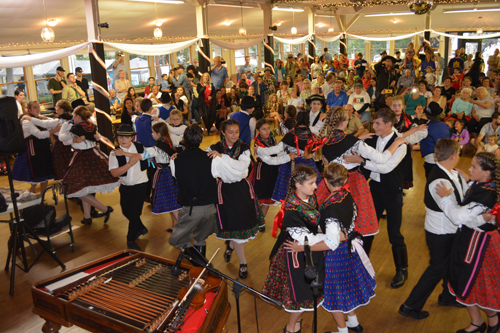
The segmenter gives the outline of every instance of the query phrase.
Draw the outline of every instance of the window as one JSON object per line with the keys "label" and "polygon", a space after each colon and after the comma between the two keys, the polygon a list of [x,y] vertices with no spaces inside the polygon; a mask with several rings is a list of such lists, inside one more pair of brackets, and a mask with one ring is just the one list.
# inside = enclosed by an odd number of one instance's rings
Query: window
{"label": "window", "polygon": [[274,55],[274,61],[273,66],[277,65],[276,64],[276,60],[278,59],[282,59],[281,53],[280,50],[280,43],[276,41],[274,43],[274,48],[273,50],[275,54]]}
{"label": "window", "polygon": [[[411,38],[407,38],[395,41],[395,51],[400,51],[401,53],[401,58],[403,59],[405,56],[406,51],[408,47],[409,43],[413,43],[414,41],[414,37],[409,37]],[[373,41],[372,43],[372,48],[373,46]]]}
{"label": "window", "polygon": [[386,51],[388,55],[389,54],[390,42],[388,41],[372,41],[371,44],[371,54],[372,62],[378,62],[381,58],[383,56],[379,55],[384,51]]}
{"label": "window", "polygon": [[108,91],[112,89],[114,89],[113,86],[114,81],[113,72],[113,65],[117,58],[118,52],[119,51],[105,51],[105,59],[104,59],[107,69],[106,68],[107,74],[107,81]]}
{"label": "window", "polygon": [[283,58],[285,58],[292,52],[291,47],[291,45],[289,44],[283,44]]}
{"label": "window", "polygon": [[[328,53],[332,54],[332,56],[340,53],[340,40],[337,40],[337,41],[329,43],[326,43],[326,48],[328,48]],[[322,50],[321,46],[317,46],[317,54],[321,56],[322,53],[323,55],[323,48]]]}
{"label": "window", "polygon": [[130,68],[131,74],[130,78],[133,88],[142,88],[148,85],[148,80],[150,76],[150,71],[148,65],[148,57],[143,55],[133,54],[129,54],[130,62]]}
{"label": "window", "polygon": [[[487,64],[489,57],[494,55],[494,53],[495,49],[499,48],[500,42],[500,38],[490,38],[486,39],[482,39],[481,42],[482,58],[484,59],[486,66],[485,72],[487,73],[488,71],[488,64]],[[489,33],[485,33],[482,35],[486,35]]]}
{"label": "window", "polygon": [[245,64],[245,49],[237,49],[239,50],[235,50],[235,66],[240,66]]}
{"label": "window", "polygon": [[292,46],[292,52],[295,58],[296,56],[297,58],[298,53],[303,53],[300,50],[301,45],[297,44],[293,45]]}
{"label": "window", "polygon": [[5,68],[0,71],[0,81],[1,95],[11,96],[14,97],[17,89],[24,91],[25,95],[25,101],[27,101],[28,97],[26,85],[25,72],[23,67],[16,68]]}
{"label": "window", "polygon": [[187,48],[178,52],[177,53],[177,64],[180,65],[182,64],[189,65],[191,62],[190,47]]}
{"label": "window", "polygon": [[347,45],[348,45],[347,53],[348,59],[349,59],[351,63],[353,59],[356,59],[356,54],[358,53],[362,53],[364,57],[365,55],[365,41],[361,39],[348,39]]}
{"label": "window", "polygon": [[48,81],[52,78],[56,76],[56,68],[61,65],[59,60],[55,60],[50,62],[33,66],[33,72],[36,86],[37,90],[37,94],[39,103],[44,104],[52,104],[52,95],[50,92],[48,85]]}
{"label": "window", "polygon": [[317,55],[321,55],[323,52],[322,42],[316,39],[315,41],[316,49],[315,51]]}
{"label": "window", "polygon": [[265,53],[266,47],[264,46],[264,42],[261,42],[261,67],[262,69],[265,68]]}
{"label": "window", "polygon": [[222,57],[223,54],[222,49],[222,48],[216,45],[212,44],[212,59],[218,56],[221,57]]}
{"label": "window", "polygon": [[156,81],[158,85],[161,83],[163,74],[167,74],[168,75],[171,68],[170,61],[170,55],[163,55],[159,56],[154,56],[154,64]]}
{"label": "window", "polygon": [[259,67],[259,62],[258,49],[258,45],[254,45],[248,49],[248,56],[250,56],[250,64],[254,66],[258,69]]}
{"label": "window", "polygon": [[76,74],[76,68],[81,66],[82,70],[83,78],[84,78],[88,81],[89,85],[89,97],[94,95],[93,89],[91,81],[92,81],[91,68],[90,61],[88,53],[86,54],[82,54],[70,55],[69,58],[70,67],[70,71]]}

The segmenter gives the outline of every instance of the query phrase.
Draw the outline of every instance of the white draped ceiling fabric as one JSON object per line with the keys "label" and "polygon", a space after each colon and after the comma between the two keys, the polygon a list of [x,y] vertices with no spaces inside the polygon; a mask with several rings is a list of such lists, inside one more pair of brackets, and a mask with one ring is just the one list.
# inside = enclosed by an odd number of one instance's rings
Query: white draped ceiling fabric
{"label": "white draped ceiling fabric", "polygon": [[[16,56],[0,57],[0,68],[10,68],[32,66],[64,58],[79,52],[87,47],[92,46],[92,42],[88,42],[57,50],[34,54],[22,55]],[[190,40],[176,43],[160,44],[136,44],[120,43],[102,42],[106,46],[129,53],[152,56],[157,55],[163,55],[178,52],[196,43],[201,43],[201,39],[197,38]],[[227,42],[209,38],[212,43],[226,49],[234,50],[251,47],[261,42],[265,41],[265,36],[245,42]],[[345,33],[346,37],[375,41],[399,40],[422,34],[424,30],[413,33],[394,37],[368,37]],[[431,29],[430,32],[439,35],[452,38],[465,39],[473,39],[496,38],[500,37],[500,33],[479,35],[480,36],[465,36],[442,33]],[[281,43],[295,45],[304,43],[312,38],[312,34],[301,37],[290,39],[274,37],[274,40]],[[316,36],[316,39],[322,42],[330,43],[340,39],[343,34],[332,37]]]}
{"label": "white draped ceiling fabric", "polygon": [[244,42],[231,42],[223,41],[211,38],[210,37],[210,42],[213,44],[225,49],[232,50],[238,50],[240,49],[252,47],[264,41],[265,41],[265,37],[261,37],[256,39],[255,39]]}

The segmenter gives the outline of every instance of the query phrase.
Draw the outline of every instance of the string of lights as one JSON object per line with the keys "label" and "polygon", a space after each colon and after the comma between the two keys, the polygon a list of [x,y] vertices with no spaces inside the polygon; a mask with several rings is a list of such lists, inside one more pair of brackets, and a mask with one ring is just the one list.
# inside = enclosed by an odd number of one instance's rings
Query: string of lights
{"label": "string of lights", "polygon": [[[409,0],[377,0],[369,2],[367,1],[353,2],[331,3],[325,3],[317,5],[318,8],[324,8],[333,9],[354,7],[359,8],[371,7],[391,5],[407,5]],[[433,3],[436,4],[453,4],[476,3],[480,3],[480,1],[474,0],[434,0]],[[313,0],[272,0],[272,4],[292,4],[318,2]]]}

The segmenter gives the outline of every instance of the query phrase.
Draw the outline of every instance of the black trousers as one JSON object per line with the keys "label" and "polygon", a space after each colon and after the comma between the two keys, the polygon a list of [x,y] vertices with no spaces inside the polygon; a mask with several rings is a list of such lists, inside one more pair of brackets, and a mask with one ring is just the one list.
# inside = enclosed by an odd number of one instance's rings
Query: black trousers
{"label": "black trousers", "polygon": [[384,210],[386,210],[387,216],[387,229],[390,243],[394,249],[405,247],[404,238],[400,231],[402,220],[403,191],[391,192],[384,190],[385,184],[371,180],[370,183],[370,189],[374,203],[374,206],[376,211],[377,219],[380,220]]}
{"label": "black trousers", "polygon": [[488,118],[480,118],[479,123],[476,119],[472,118],[471,118],[467,124],[467,128],[470,134],[471,133],[475,133],[479,134],[481,130],[484,125],[490,122],[492,122],[492,118],[490,117]]}
{"label": "black trousers", "polygon": [[142,215],[143,206],[146,195],[147,187],[147,183],[144,183],[132,186],[120,185],[119,189],[120,195],[120,203],[123,215],[129,220],[129,224],[128,228],[127,239],[128,242],[135,241],[139,232],[145,227],[141,220],[140,216]]}
{"label": "black trousers", "polygon": [[157,170],[153,165],[148,165],[147,172],[148,180],[147,184],[146,195],[144,198],[144,199],[148,198],[151,202],[152,196],[152,184],[154,177],[155,174]]}
{"label": "black trousers", "polygon": [[405,303],[409,307],[416,310],[421,310],[429,297],[439,282],[442,280],[442,284],[443,290],[439,297],[440,300],[447,301],[451,301],[456,300],[454,296],[450,294],[447,284],[448,280],[448,273],[450,262],[451,249],[453,244],[454,234],[437,235],[426,231],[426,242],[429,249],[430,258],[429,265],[420,278],[418,282],[413,289]]}

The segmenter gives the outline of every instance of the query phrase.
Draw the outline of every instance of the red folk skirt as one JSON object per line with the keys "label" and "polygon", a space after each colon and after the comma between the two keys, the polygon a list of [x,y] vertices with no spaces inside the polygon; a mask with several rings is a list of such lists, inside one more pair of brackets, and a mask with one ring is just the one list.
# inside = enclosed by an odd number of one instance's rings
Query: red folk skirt
{"label": "red folk skirt", "polygon": [[[379,232],[379,228],[373,201],[367,181],[358,169],[348,173],[348,178],[347,183],[350,187],[350,191],[354,201],[357,205],[358,213],[355,223],[355,230],[364,236],[369,236],[377,234]],[[316,189],[316,195],[319,206],[326,200],[330,193],[323,179]]]}

